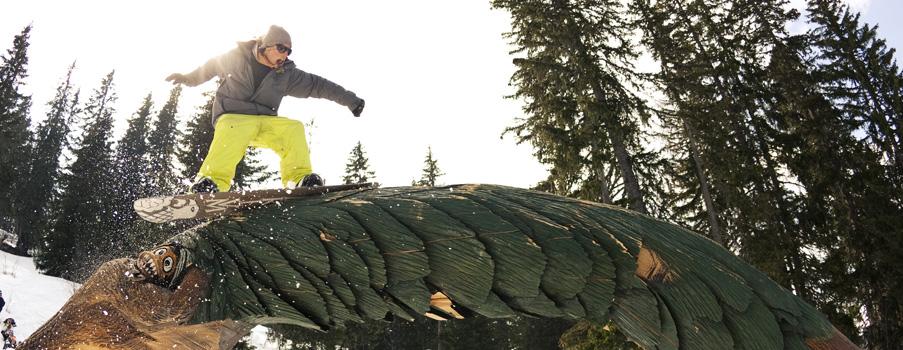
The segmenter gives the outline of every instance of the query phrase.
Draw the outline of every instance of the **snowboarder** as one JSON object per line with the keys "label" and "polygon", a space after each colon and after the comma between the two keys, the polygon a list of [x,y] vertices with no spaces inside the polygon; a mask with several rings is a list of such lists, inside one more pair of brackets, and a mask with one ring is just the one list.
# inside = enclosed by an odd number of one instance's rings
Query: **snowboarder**
{"label": "snowboarder", "polygon": [[236,48],[218,57],[213,58],[189,74],[173,73],[165,79],[174,83],[196,86],[218,76],[223,80],[216,92],[212,116],[214,127],[214,137],[207,154],[190,191],[196,193],[228,191],[237,165],[243,157],[248,146],[270,148],[280,156],[280,173],[284,187],[305,186],[323,186],[323,179],[313,172],[303,124],[296,120],[278,116],[278,109],[283,96],[325,98],[347,107],[355,117],[359,117],[364,107],[364,100],[339,85],[319,76],[300,70],[288,57],[292,52],[292,43],[289,33],[281,27],[272,25],[266,34],[254,40],[238,43]]}
{"label": "snowboarder", "polygon": [[0,326],[0,333],[3,337],[3,349],[16,348],[17,344],[16,338],[14,334],[13,328],[16,327],[16,321],[12,318],[8,318],[3,321],[2,326]]}
{"label": "snowboarder", "polygon": [[5,305],[5,300],[2,295],[2,291],[0,291],[0,311],[2,311],[2,310]]}

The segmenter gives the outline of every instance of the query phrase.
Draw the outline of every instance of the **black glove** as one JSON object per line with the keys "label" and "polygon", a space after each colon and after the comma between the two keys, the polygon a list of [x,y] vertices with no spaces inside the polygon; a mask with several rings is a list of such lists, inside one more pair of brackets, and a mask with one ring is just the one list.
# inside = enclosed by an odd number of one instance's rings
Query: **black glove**
{"label": "black glove", "polygon": [[184,74],[178,73],[174,73],[170,75],[164,80],[173,82],[173,84],[184,84],[187,82],[187,78]]}
{"label": "black glove", "polygon": [[359,104],[355,107],[351,108],[349,108],[354,116],[355,117],[360,117],[365,105],[365,100],[361,99]]}

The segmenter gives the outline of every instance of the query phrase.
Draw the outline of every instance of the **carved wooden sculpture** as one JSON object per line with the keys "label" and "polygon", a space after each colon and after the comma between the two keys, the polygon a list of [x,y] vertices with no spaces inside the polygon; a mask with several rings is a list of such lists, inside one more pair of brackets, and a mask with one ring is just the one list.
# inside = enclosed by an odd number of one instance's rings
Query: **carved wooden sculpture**
{"label": "carved wooden sculpture", "polygon": [[415,187],[355,190],[297,199],[246,211],[242,219],[222,218],[181,234],[160,247],[142,253],[137,259],[112,261],[104,265],[50,322],[29,338],[24,348],[129,349],[229,349],[255,324],[286,323],[325,330],[350,322],[425,314],[435,318],[456,318],[472,316],[505,317],[524,314],[605,322],[612,319],[630,339],[646,349],[857,349],[821,313],[718,245],[691,231],[619,208],[532,191],[492,185],[461,185],[429,189]]}

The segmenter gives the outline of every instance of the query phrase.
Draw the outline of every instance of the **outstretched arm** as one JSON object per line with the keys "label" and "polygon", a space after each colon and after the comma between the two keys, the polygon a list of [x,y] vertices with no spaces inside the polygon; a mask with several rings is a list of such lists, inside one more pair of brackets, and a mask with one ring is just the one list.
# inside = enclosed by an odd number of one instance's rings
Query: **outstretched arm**
{"label": "outstretched arm", "polygon": [[355,117],[359,117],[363,110],[364,106],[364,100],[360,98],[354,93],[333,82],[314,74],[295,69],[289,74],[292,74],[287,93],[290,96],[301,98],[306,98],[310,97],[327,99],[349,108]]}
{"label": "outstretched arm", "polygon": [[203,65],[188,74],[176,73],[169,75],[166,79],[166,81],[170,81],[176,84],[182,84],[190,86],[197,86],[209,80],[218,75],[221,70],[223,60],[225,59],[226,55],[224,55],[209,60]]}

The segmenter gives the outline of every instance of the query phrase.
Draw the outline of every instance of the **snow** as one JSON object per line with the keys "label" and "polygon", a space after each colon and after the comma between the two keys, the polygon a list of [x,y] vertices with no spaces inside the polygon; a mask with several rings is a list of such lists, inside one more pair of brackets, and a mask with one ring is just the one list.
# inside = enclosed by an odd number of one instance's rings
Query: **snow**
{"label": "snow", "polygon": [[[0,320],[11,317],[16,320],[15,334],[20,341],[26,339],[50,318],[55,315],[75,291],[79,288],[80,284],[63,279],[44,275],[38,272],[31,258],[21,257],[0,251],[0,289],[6,304],[0,312]],[[267,328],[259,326],[253,329],[249,337],[251,345],[262,350],[278,349],[278,344],[266,340],[266,334]]]}
{"label": "snow", "polygon": [[44,322],[52,317],[65,303],[68,299],[80,286],[79,284],[55,277],[40,274],[36,269],[32,259],[0,252],[0,290],[6,303],[0,315],[0,319],[11,317],[16,320],[15,335],[20,340],[25,339],[37,330]]}

